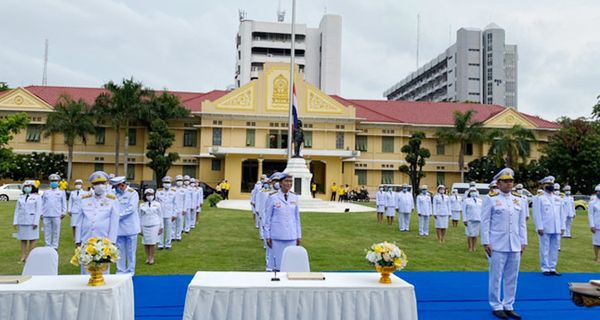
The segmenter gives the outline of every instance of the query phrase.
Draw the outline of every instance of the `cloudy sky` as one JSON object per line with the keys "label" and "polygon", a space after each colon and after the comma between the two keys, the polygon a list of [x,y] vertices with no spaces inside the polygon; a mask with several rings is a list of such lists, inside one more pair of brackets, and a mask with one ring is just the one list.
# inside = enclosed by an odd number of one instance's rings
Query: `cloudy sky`
{"label": "cloudy sky", "polygon": [[[600,90],[600,1],[590,0],[501,0],[417,0],[297,0],[297,21],[316,28],[324,12],[342,15],[342,96],[347,98],[382,99],[382,92],[414,70],[416,63],[416,14],[421,16],[420,61],[424,63],[442,52],[455,38],[456,30],[462,26],[483,28],[492,21],[506,29],[506,43],[519,45],[519,110],[553,120],[561,116],[589,116]],[[43,65],[44,39],[49,39],[48,85],[99,86],[108,81],[133,76],[149,87],[201,92],[224,88],[233,83],[235,59],[235,36],[238,26],[238,9],[246,10],[248,19],[274,21],[279,0],[133,0],[127,1],[105,0],[3,0],[0,4],[1,19],[0,38],[0,81],[8,82],[11,87],[41,84]],[[281,7],[288,11],[286,21],[291,20],[291,0],[284,0]]]}

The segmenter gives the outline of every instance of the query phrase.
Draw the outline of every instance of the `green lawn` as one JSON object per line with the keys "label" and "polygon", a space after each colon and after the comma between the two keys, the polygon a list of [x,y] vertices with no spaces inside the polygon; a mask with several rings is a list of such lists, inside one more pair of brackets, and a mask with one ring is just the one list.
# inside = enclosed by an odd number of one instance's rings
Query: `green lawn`
{"label": "green lawn", "polygon": [[[342,214],[306,213],[301,216],[303,231],[303,243],[309,253],[312,270],[319,271],[344,270],[373,270],[364,258],[366,248],[375,242],[384,241],[396,242],[408,254],[409,262],[406,271],[434,271],[461,270],[480,271],[487,270],[487,259],[481,247],[474,253],[468,252],[463,226],[448,228],[446,244],[438,244],[435,238],[435,230],[432,222],[429,238],[419,238],[416,215],[412,215],[410,233],[399,233],[397,223],[392,227],[376,224],[375,213],[346,213]],[[191,274],[198,270],[229,270],[264,271],[264,252],[249,212],[205,207],[197,227],[180,242],[175,242],[172,251],[158,251],[154,266],[145,265],[144,251],[139,241],[137,274]],[[600,272],[600,265],[593,261],[593,251],[586,213],[579,210],[572,232],[574,239],[563,239],[558,268],[562,272]],[[24,266],[19,263],[19,241],[11,236],[16,232],[12,227],[13,212],[15,202],[0,202],[0,274],[19,274]],[[80,269],[68,264],[74,248],[68,217],[63,220],[59,253],[59,274],[76,274]],[[529,246],[523,256],[521,271],[539,271],[538,242],[530,219],[529,224]],[[42,234],[38,244],[43,244]]]}

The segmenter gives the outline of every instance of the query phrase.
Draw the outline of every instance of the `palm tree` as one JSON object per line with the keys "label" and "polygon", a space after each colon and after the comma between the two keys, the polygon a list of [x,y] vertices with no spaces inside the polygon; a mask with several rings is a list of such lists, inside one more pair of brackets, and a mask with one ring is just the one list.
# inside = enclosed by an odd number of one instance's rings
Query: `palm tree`
{"label": "palm tree", "polygon": [[95,114],[100,117],[109,118],[112,126],[115,130],[115,175],[118,175],[120,140],[121,129],[124,129],[125,138],[124,147],[124,175],[127,176],[129,140],[129,126],[131,121],[137,120],[140,113],[140,110],[146,102],[151,91],[143,86],[141,82],[135,82],[133,78],[123,80],[121,85],[114,83],[112,80],[103,86],[108,92],[100,94],[95,101],[94,110]]}
{"label": "palm tree", "polygon": [[453,114],[454,120],[454,128],[442,128],[438,129],[435,135],[439,144],[451,144],[458,143],[460,146],[458,158],[458,164],[460,173],[461,181],[464,181],[464,159],[467,143],[477,143],[485,141],[485,136],[483,128],[483,123],[479,121],[475,121],[473,118],[476,112],[475,110],[469,110],[464,113],[455,110]]}
{"label": "palm tree", "polygon": [[503,165],[507,167],[513,167],[518,164],[520,159],[524,163],[529,156],[531,151],[530,143],[536,139],[532,131],[519,125],[515,125],[509,129],[498,129],[491,132],[490,137],[492,141],[488,154],[495,159],[497,165]]}
{"label": "palm tree", "polygon": [[68,156],[67,179],[70,181],[72,177],[72,172],[73,152],[75,141],[79,137],[85,145],[87,141],[87,135],[95,133],[95,129],[92,116],[89,105],[82,99],[75,101],[63,94],[59,99],[54,108],[54,112],[49,114],[48,118],[43,130],[45,137],[58,133],[62,133],[64,137],[64,141],[68,148]]}

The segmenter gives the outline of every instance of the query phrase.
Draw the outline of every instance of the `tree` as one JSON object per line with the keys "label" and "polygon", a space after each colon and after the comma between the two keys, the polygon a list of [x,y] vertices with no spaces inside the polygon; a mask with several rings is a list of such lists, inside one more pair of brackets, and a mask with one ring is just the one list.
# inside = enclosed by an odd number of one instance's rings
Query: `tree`
{"label": "tree", "polygon": [[29,121],[26,113],[19,113],[0,119],[0,177],[6,177],[14,166],[14,162],[13,160],[14,156],[11,149],[6,146],[12,140],[13,136],[19,133],[21,129],[25,128]]}
{"label": "tree", "polygon": [[95,133],[95,129],[92,116],[89,105],[82,99],[76,101],[65,95],[59,98],[53,113],[49,114],[47,121],[44,127],[44,136],[61,133],[64,137],[64,141],[68,149],[68,154],[67,179],[69,182],[72,178],[72,172],[73,152],[75,141],[78,137],[85,145],[87,142],[87,135]]}
{"label": "tree", "polygon": [[140,110],[147,101],[151,91],[143,86],[141,82],[135,82],[133,78],[123,80],[121,85],[114,83],[112,80],[103,86],[108,91],[99,95],[96,99],[94,106],[94,112],[97,117],[106,118],[110,119],[111,125],[115,131],[115,175],[118,175],[118,171],[120,150],[120,130],[124,129],[125,138],[124,147],[124,175],[127,175],[129,141],[129,126],[131,121],[138,120]]}
{"label": "tree", "polygon": [[0,80],[0,92],[5,91],[11,90],[10,89],[7,83],[5,82],[1,82]]}
{"label": "tree", "polygon": [[65,157],[63,154],[43,153],[38,153],[34,152],[30,154],[19,154],[14,157],[14,167],[10,173],[10,177],[14,180],[23,180],[28,179],[43,180],[47,179],[49,175],[55,173],[63,176],[67,168],[67,164],[65,161]]}
{"label": "tree", "polygon": [[438,144],[451,144],[458,143],[460,147],[458,158],[458,165],[460,173],[461,182],[464,182],[464,159],[467,143],[478,143],[485,140],[485,136],[483,128],[483,123],[479,121],[475,121],[473,118],[476,112],[473,110],[469,110],[464,113],[457,111],[453,112],[454,124],[454,128],[442,128],[438,129],[435,135],[438,141]]}
{"label": "tree", "polygon": [[531,190],[538,185],[538,181],[545,177],[549,175],[549,170],[537,160],[531,160],[527,165],[522,164],[518,166],[518,168],[515,173],[515,181],[522,183],[525,189]]}
{"label": "tree", "polygon": [[485,156],[474,160],[468,163],[468,168],[469,170],[466,175],[468,181],[475,181],[481,183],[489,183],[493,178],[498,171],[498,167],[495,160],[490,157]]}
{"label": "tree", "polygon": [[531,153],[530,144],[531,141],[535,140],[535,137],[532,131],[519,125],[515,125],[511,128],[507,129],[498,129],[491,132],[489,138],[492,142],[488,153],[496,162],[497,166],[503,166],[512,168],[519,164],[519,160],[524,163]]}
{"label": "tree", "polygon": [[592,117],[593,118],[598,119],[596,120],[600,119],[600,95],[598,96],[597,97],[597,103],[593,106]]}
{"label": "tree", "polygon": [[413,195],[416,195],[420,184],[421,178],[425,176],[423,169],[426,163],[426,159],[430,157],[431,155],[429,150],[425,148],[421,148],[422,140],[426,138],[424,132],[414,132],[411,136],[407,145],[404,145],[401,150],[402,153],[406,153],[405,159],[408,165],[403,165],[399,167],[400,172],[407,174],[412,185]]}

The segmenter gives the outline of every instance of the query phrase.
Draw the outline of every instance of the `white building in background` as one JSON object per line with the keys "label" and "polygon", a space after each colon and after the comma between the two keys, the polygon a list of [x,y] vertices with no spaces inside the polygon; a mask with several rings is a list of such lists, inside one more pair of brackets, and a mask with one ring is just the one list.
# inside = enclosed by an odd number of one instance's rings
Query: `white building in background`
{"label": "white building in background", "polygon": [[505,44],[505,30],[493,23],[483,30],[471,28],[462,28],[457,31],[457,41],[442,53],[390,88],[382,94],[389,100],[432,101],[436,102],[447,101],[474,102],[486,104],[495,104],[508,107],[518,108],[517,79],[517,65],[518,57],[516,45]]}
{"label": "white building in background", "polygon": [[[306,81],[328,94],[340,95],[341,65],[341,16],[327,14],[322,17],[318,28],[307,28],[305,24],[296,24],[295,62],[303,73]],[[247,20],[243,14],[240,19],[239,31],[236,37],[236,55],[235,86],[240,87],[252,80],[257,79],[260,72],[262,72],[264,63],[269,62],[285,62],[289,63],[291,50],[291,24],[280,22],[266,22]]]}

